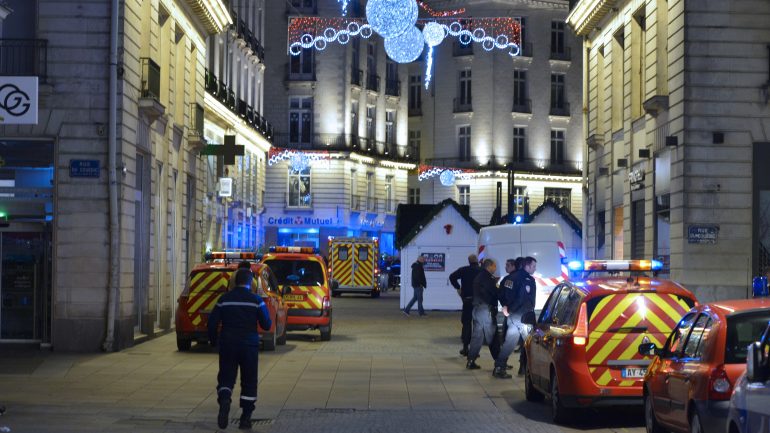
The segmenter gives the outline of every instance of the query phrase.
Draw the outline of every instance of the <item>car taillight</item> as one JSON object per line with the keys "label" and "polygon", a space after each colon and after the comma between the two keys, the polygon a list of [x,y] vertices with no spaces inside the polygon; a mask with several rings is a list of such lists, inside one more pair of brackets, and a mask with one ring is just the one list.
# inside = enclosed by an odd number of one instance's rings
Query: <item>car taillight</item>
{"label": "car taillight", "polygon": [[330,298],[325,296],[326,297],[323,297],[322,303],[323,309],[327,309],[331,308],[331,303]]}
{"label": "car taillight", "polygon": [[729,400],[732,393],[732,386],[723,365],[720,365],[712,370],[709,380],[709,385],[708,387],[710,400]]}
{"label": "car taillight", "polygon": [[573,333],[573,344],[583,346],[587,343],[588,332],[587,308],[585,303],[582,303],[579,312],[577,324]]}

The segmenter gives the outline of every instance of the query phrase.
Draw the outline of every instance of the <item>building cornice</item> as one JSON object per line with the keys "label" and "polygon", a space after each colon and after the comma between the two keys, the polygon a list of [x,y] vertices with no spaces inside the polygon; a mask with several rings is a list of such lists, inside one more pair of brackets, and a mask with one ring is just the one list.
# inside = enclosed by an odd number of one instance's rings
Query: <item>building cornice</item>
{"label": "building cornice", "polygon": [[229,25],[233,22],[226,5],[222,0],[185,0],[191,9],[202,22],[209,34],[216,34],[221,32]]}
{"label": "building cornice", "polygon": [[573,29],[578,36],[584,36],[588,35],[616,4],[616,0],[580,0],[568,16],[566,21]]}
{"label": "building cornice", "polygon": [[530,7],[564,10],[569,10],[569,2],[566,0],[496,0],[492,1],[488,0],[434,0],[429,3],[432,9],[438,10],[474,7],[475,6],[488,6],[511,7],[523,6]]}

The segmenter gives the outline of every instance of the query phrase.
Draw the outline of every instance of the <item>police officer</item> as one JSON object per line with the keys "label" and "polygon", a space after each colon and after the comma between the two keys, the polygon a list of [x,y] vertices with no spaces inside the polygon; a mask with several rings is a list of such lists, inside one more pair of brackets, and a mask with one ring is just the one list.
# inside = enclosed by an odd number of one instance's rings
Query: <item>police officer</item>
{"label": "police officer", "polygon": [[[219,407],[218,426],[224,430],[227,426],[231,397],[239,368],[241,375],[241,389],[240,406],[242,410],[239,429],[251,429],[251,415],[254,409],[257,395],[257,378],[259,336],[256,324],[267,331],[272,326],[267,307],[261,297],[251,292],[251,285],[254,277],[249,269],[238,269],[234,275],[235,287],[220,297],[209,317],[208,324],[209,339],[213,346],[219,345],[219,367],[217,391]],[[222,328],[218,336],[217,331],[221,322]]]}
{"label": "police officer", "polygon": [[462,326],[461,339],[463,347],[459,354],[467,357],[469,345],[471,340],[472,324],[473,298],[473,282],[475,278],[481,270],[478,264],[478,257],[474,254],[470,254],[468,258],[469,265],[461,267],[454,272],[449,276],[449,280],[452,285],[457,291],[462,301],[462,309],[461,320]]}
{"label": "police officer", "polygon": [[492,344],[495,332],[495,325],[493,321],[492,311],[497,309],[497,277],[494,275],[497,268],[496,263],[491,257],[483,260],[482,266],[483,270],[475,277],[473,284],[474,293],[473,298],[473,310],[472,312],[473,324],[472,336],[468,353],[466,367],[468,369],[477,369],[481,368],[475,362],[479,355],[482,344]]}
{"label": "police officer", "polygon": [[[495,368],[492,375],[499,378],[511,378],[512,376],[506,372],[507,368],[507,361],[510,354],[506,354],[505,350],[512,344],[509,343],[512,336],[509,335],[511,328],[507,317],[505,317],[504,338],[499,354],[495,359]],[[500,301],[503,305],[503,312],[507,303],[507,299],[511,297],[511,293],[513,289],[516,272],[515,259],[507,259],[505,265],[505,270],[507,274],[499,283],[499,291],[498,293]],[[514,342],[518,343],[518,337]]]}
{"label": "police officer", "polygon": [[[536,270],[537,261],[532,257],[525,257],[522,263],[522,267],[504,280],[501,284],[504,288],[501,298],[503,305],[503,313],[506,317],[508,328],[500,354],[496,361],[495,369],[493,375],[499,378],[511,378],[504,370],[508,359],[520,339],[525,340],[529,332],[528,326],[522,323],[522,318],[526,313],[534,314],[536,291],[536,284],[532,275]],[[519,375],[523,374],[526,361],[526,352],[522,349],[520,355]]]}

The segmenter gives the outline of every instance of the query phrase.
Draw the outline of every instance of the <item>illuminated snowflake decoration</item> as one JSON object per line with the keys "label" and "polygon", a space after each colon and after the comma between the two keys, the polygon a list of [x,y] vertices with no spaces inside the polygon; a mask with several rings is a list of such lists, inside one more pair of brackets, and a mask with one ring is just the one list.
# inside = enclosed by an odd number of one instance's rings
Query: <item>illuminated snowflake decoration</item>
{"label": "illuminated snowflake decoration", "polygon": [[271,146],[268,157],[268,165],[272,166],[284,161],[288,160],[291,168],[296,171],[303,171],[312,163],[316,161],[325,161],[328,163],[330,160],[330,155],[327,151],[304,152],[291,149],[284,149]]}
{"label": "illuminated snowflake decoration", "polygon": [[[466,180],[471,178],[474,173],[473,170],[441,167],[422,165],[420,165],[418,171],[418,180],[423,181],[438,176],[443,185],[448,186],[452,185],[456,179]],[[451,183],[448,185],[443,182],[450,180],[451,178]]]}
{"label": "illuminated snowflake decoration", "polygon": [[450,186],[454,185],[455,180],[456,176],[452,170],[447,169],[443,171],[442,171],[440,175],[439,174],[440,183],[444,186]]}
{"label": "illuminated snowflake decoration", "polygon": [[385,51],[390,58],[399,63],[410,63],[416,60],[422,53],[424,45],[423,33],[416,27],[412,27],[401,35],[385,39],[384,44]]}
{"label": "illuminated snowflake decoration", "polygon": [[446,33],[442,25],[434,21],[427,23],[424,27],[422,31],[425,43],[430,47],[434,47],[441,44],[446,36]]}
{"label": "illuminated snowflake decoration", "polygon": [[368,0],[366,7],[366,17],[373,30],[386,39],[398,36],[405,32],[416,24],[419,10],[416,0]]}
{"label": "illuminated snowflake decoration", "polygon": [[302,172],[306,170],[310,164],[310,160],[308,156],[304,153],[300,152],[297,152],[289,158],[289,163],[292,169],[296,172]]}

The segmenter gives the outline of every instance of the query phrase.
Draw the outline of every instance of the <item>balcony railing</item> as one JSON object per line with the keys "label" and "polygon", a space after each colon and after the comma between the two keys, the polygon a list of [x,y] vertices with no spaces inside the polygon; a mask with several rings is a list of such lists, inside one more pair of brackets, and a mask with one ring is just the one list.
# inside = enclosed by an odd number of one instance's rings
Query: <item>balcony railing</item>
{"label": "balcony railing", "polygon": [[264,136],[268,141],[272,141],[273,137],[273,127],[259,112],[242,99],[236,99],[234,90],[208,70],[205,70],[205,85],[206,91],[231,110],[235,114],[242,118],[250,127]]}
{"label": "balcony railing", "polygon": [[41,83],[47,82],[47,40],[43,39],[0,39],[0,76],[38,76]]}
{"label": "balcony railing", "polygon": [[551,51],[550,55],[550,59],[552,60],[565,61],[570,61],[571,59],[571,48],[569,47],[564,47],[561,51],[557,50],[558,51]]}
{"label": "balcony railing", "polygon": [[460,158],[432,158],[424,160],[424,164],[432,166],[472,169],[495,170],[503,171],[508,169],[509,167],[516,171],[525,172],[548,173],[573,174],[580,174],[582,169],[582,161],[576,160],[551,161],[551,159],[544,159],[524,158],[516,161],[499,157],[492,156],[482,158],[474,157],[467,161],[465,161]]}
{"label": "balcony railing", "polygon": [[203,138],[204,136],[204,107],[197,103],[191,103],[190,107],[191,125],[192,129],[198,137]]}
{"label": "balcony railing", "polygon": [[160,99],[160,66],[151,59],[149,58],[141,58],[142,71],[141,86],[141,97],[149,98]]}
{"label": "balcony railing", "polygon": [[361,87],[363,83],[363,72],[361,69],[353,68],[351,70],[351,85]]}
{"label": "balcony railing", "polygon": [[385,90],[386,95],[392,96],[396,96],[396,97],[400,96],[401,83],[400,80],[386,80],[386,92]]}
{"label": "balcony railing", "polygon": [[380,88],[380,78],[378,75],[374,74],[368,74],[367,77],[367,81],[366,86],[367,90],[373,91],[375,92],[379,92]]}
{"label": "balcony railing", "polygon": [[390,160],[415,163],[419,161],[419,153],[415,146],[392,144],[348,134],[313,134],[309,137],[293,137],[285,133],[277,133],[272,142],[275,147],[303,150],[347,151]]}
{"label": "balcony railing", "polygon": [[531,99],[520,99],[518,100],[514,100],[512,112],[521,113],[532,113],[531,104]]}
{"label": "balcony railing", "polygon": [[549,107],[551,108],[549,114],[553,116],[560,116],[569,117],[570,115],[570,106],[568,103],[564,103],[559,105]]}
{"label": "balcony railing", "polygon": [[241,39],[256,56],[262,61],[264,60],[264,49],[259,40],[254,34],[246,22],[238,17],[235,11],[230,10],[230,13],[233,20],[233,28],[236,34],[236,38]]}
{"label": "balcony railing", "polygon": [[290,191],[285,193],[285,198],[284,202],[286,208],[299,209],[312,209],[312,195],[309,193],[302,194],[298,191]]}
{"label": "balcony railing", "polygon": [[468,98],[464,99],[458,98],[453,99],[453,113],[465,113],[473,111],[472,106],[472,100]]}

